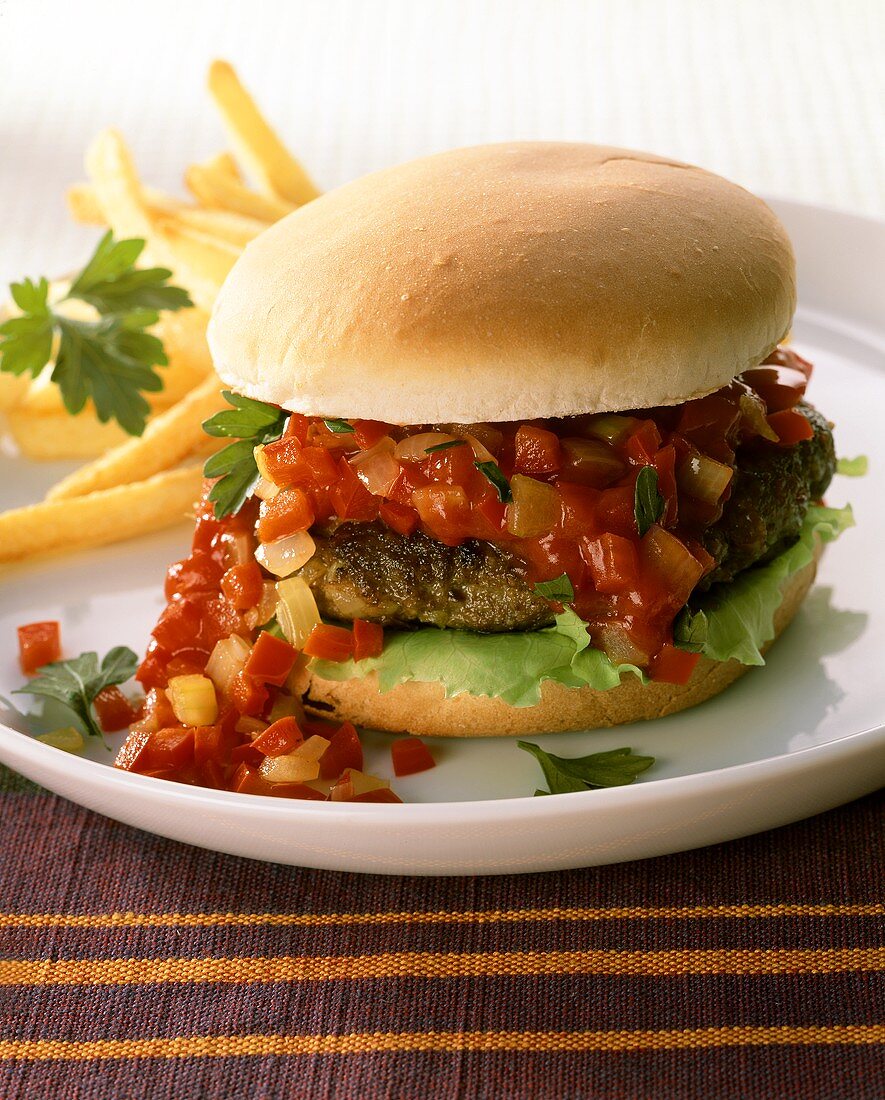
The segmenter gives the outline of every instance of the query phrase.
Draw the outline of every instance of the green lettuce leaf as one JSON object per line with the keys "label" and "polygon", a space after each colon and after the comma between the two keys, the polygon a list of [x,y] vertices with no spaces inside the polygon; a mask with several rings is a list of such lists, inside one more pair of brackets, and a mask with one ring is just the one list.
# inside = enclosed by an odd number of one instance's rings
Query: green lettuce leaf
{"label": "green lettuce leaf", "polygon": [[[513,706],[531,706],[539,701],[541,681],[549,679],[569,687],[589,686],[597,690],[608,690],[619,685],[622,675],[629,672],[646,681],[640,669],[630,664],[615,665],[599,650],[592,648],[585,623],[568,607],[556,617],[554,627],[532,632],[481,635],[457,630],[426,628],[411,632],[386,631],[383,653],[377,658],[340,662],[312,660],[312,671],[325,679],[341,681],[377,672],[381,692],[409,680],[443,683],[448,698],[462,693],[500,698]],[[723,590],[726,595],[708,599],[693,611],[685,610],[677,622],[679,644],[719,661],[735,658],[747,664],[763,664],[760,648],[774,636],[773,615],[781,601],[781,584],[790,574],[804,567],[812,558],[815,535],[828,542],[854,523],[850,508],[836,509],[817,506],[810,508],[798,542],[768,565],[748,571]]]}
{"label": "green lettuce leaf", "polygon": [[786,579],[806,566],[813,558],[816,537],[827,543],[855,524],[850,506],[840,509],[812,505],[808,510],[798,541],[769,564],[748,570],[717,592],[706,596],[697,608],[685,608],[673,628],[676,644],[717,661],[736,659],[745,664],[759,666],[765,663],[760,649],[775,636],[774,615],[782,600],[782,585]]}

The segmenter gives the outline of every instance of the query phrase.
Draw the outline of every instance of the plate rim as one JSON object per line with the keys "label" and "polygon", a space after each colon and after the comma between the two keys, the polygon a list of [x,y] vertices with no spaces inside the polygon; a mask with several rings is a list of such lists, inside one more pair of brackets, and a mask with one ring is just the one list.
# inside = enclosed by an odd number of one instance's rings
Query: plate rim
{"label": "plate rim", "polygon": [[[139,791],[151,802],[175,801],[183,805],[223,807],[232,812],[252,806],[252,812],[297,820],[314,815],[320,805],[328,820],[343,820],[356,814],[383,823],[425,818],[427,823],[438,822],[454,812],[464,825],[489,816],[524,819],[527,803],[537,808],[526,812],[541,820],[569,815],[572,810],[586,811],[625,808],[640,802],[668,801],[704,790],[714,791],[742,785],[744,779],[769,782],[794,771],[800,773],[830,758],[845,759],[871,751],[880,743],[885,749],[885,715],[883,722],[816,745],[686,775],[643,779],[626,786],[573,792],[550,799],[524,795],[514,797],[401,803],[395,806],[382,804],[318,803],[202,788],[131,773],[91,759],[61,752],[0,721],[0,760],[15,769],[8,757],[34,764],[40,772],[53,776],[81,777],[90,788]],[[869,226],[877,234],[885,233],[885,217],[764,192],[759,196],[776,210],[791,210],[835,220],[848,219],[860,227]]]}

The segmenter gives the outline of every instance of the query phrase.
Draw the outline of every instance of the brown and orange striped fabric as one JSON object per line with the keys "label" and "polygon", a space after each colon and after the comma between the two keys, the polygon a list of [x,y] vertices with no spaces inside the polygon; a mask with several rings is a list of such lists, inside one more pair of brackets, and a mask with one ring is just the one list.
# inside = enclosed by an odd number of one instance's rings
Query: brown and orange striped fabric
{"label": "brown and orange striped fabric", "polygon": [[877,1098],[885,1096],[885,797],[882,793],[784,830],[683,855],[605,868],[518,877],[434,879],[356,876],[253,863],[176,844],[123,827],[24,784],[0,772],[0,1098],[321,1097],[606,1097]]}

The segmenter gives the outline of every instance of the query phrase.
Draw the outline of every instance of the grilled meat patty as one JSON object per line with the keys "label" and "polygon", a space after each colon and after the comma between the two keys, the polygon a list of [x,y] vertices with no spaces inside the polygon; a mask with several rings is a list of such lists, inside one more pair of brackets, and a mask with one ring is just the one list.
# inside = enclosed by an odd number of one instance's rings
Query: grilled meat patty
{"label": "grilled meat patty", "polygon": [[[344,522],[326,534],[316,534],[317,552],[299,574],[309,583],[323,617],[345,621],[357,618],[400,626],[425,624],[483,632],[523,631],[540,628],[553,622],[549,603],[530,588],[521,562],[491,544],[473,539],[451,548],[421,533],[403,537],[380,523]],[[705,532],[705,546],[719,563],[698,588],[731,579],[743,569],[776,556],[798,536],[809,502],[821,498],[834,473],[836,460],[829,423],[804,401],[798,408],[812,423],[815,437],[786,449],[759,441],[738,450],[731,494],[719,521]]]}

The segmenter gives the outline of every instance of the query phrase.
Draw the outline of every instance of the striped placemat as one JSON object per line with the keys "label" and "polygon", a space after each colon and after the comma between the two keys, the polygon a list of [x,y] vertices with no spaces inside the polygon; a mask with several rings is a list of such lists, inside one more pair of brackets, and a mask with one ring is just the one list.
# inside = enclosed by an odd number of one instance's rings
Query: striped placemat
{"label": "striped placemat", "polygon": [[769,834],[678,856],[610,867],[541,875],[439,879],[356,876],[249,862],[181,845],[120,826],[0,773],[0,1097],[581,1097],[882,1097],[885,1078],[885,793]]}

